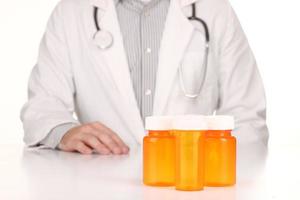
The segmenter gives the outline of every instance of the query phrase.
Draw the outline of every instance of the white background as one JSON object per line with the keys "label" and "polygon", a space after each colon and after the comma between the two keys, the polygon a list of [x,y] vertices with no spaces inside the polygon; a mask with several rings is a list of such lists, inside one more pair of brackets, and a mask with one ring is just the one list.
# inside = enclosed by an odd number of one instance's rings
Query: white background
{"label": "white background", "polygon": [[[268,105],[268,122],[270,133],[270,148],[287,145],[292,146],[299,144],[300,135],[300,119],[299,115],[300,107],[300,18],[300,6],[298,0],[230,0],[239,18],[248,38],[257,60],[262,77],[265,85]],[[7,144],[18,144],[22,145],[22,140],[23,134],[22,125],[19,119],[19,112],[27,97],[27,83],[30,72],[36,61],[39,43],[43,33],[48,18],[58,0],[0,0],[0,95],[0,145]]]}

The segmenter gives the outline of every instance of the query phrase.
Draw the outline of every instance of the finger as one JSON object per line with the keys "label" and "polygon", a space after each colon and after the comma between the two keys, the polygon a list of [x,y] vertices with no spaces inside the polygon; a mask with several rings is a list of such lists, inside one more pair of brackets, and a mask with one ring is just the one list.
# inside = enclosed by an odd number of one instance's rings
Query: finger
{"label": "finger", "polygon": [[127,153],[129,152],[129,148],[128,147],[116,133],[109,128],[99,122],[94,122],[96,123],[92,123],[92,126],[96,128],[98,130],[103,132],[103,131],[112,138],[115,143],[120,147],[118,148],[121,148],[122,153]]}
{"label": "finger", "polygon": [[90,132],[94,135],[100,140],[102,144],[103,144],[114,154],[121,154],[122,152],[121,148],[118,145],[109,135],[104,132],[96,131],[92,131],[94,132]]}
{"label": "finger", "polygon": [[101,143],[97,137],[90,133],[91,134],[82,134],[84,135],[82,139],[83,142],[90,147],[95,150],[100,154],[106,155],[110,154],[110,151],[106,146]]}
{"label": "finger", "polygon": [[129,152],[129,148],[122,140],[117,134],[112,133],[111,135],[112,139],[114,139],[115,142],[122,148],[122,152],[125,154],[127,154]]}
{"label": "finger", "polygon": [[75,150],[83,154],[90,154],[92,153],[92,149],[86,145],[81,141],[78,141],[74,143],[74,150]]}
{"label": "finger", "polygon": [[111,137],[111,136],[105,133],[101,133],[103,134],[98,134],[98,136],[102,143],[106,146],[115,154],[122,154],[122,150],[118,145]]}

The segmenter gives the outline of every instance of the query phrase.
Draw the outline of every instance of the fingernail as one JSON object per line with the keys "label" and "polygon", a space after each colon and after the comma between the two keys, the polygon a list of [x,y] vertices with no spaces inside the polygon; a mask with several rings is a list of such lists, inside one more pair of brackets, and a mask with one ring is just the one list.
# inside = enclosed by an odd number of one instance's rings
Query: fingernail
{"label": "fingernail", "polygon": [[114,148],[113,150],[115,154],[121,154],[122,152],[120,148]]}
{"label": "fingernail", "polygon": [[124,147],[122,148],[123,152],[123,153],[127,154],[129,152],[129,148],[128,147]]}

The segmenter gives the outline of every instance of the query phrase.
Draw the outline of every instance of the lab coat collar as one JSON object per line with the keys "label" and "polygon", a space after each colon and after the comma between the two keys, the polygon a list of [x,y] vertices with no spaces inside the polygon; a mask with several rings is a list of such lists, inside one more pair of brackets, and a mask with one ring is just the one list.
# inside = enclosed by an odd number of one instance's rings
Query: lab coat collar
{"label": "lab coat collar", "polygon": [[201,0],[179,0],[182,7],[188,6]]}
{"label": "lab coat collar", "polygon": [[[114,1],[115,5],[116,4],[121,0],[94,0],[90,0],[90,4],[99,8],[103,10],[106,10],[108,5],[108,2],[110,1]],[[178,1],[182,8],[183,7],[184,7],[192,4],[198,2],[196,1],[201,1],[199,0],[170,0],[171,2],[174,1]]]}
{"label": "lab coat collar", "polygon": [[[171,1],[169,9],[161,42],[160,49],[157,74],[155,94],[154,98],[153,115],[161,115],[170,114],[166,109],[168,100],[171,94],[174,84],[176,80],[178,69],[191,38],[194,31],[194,27],[182,10],[182,5],[179,1]],[[191,0],[188,2],[184,2],[184,6],[185,5],[189,4],[196,0]]]}
{"label": "lab coat collar", "polygon": [[124,121],[130,131],[140,144],[144,136],[145,136],[145,132],[139,110],[136,100],[132,84],[131,79],[128,63],[121,32],[115,7],[115,2],[112,0],[92,0],[93,5],[99,7],[98,19],[101,29],[110,32],[113,36],[114,41],[112,46],[104,51],[98,48],[94,44],[93,53],[93,57],[98,61],[96,65],[102,66],[105,62],[105,69],[108,73],[111,78],[113,87],[110,89],[114,91],[115,97],[118,102],[115,103],[118,110],[120,114],[120,118]]}
{"label": "lab coat collar", "polygon": [[91,5],[103,10],[106,10],[108,6],[109,2],[109,0],[90,0],[90,3]]}

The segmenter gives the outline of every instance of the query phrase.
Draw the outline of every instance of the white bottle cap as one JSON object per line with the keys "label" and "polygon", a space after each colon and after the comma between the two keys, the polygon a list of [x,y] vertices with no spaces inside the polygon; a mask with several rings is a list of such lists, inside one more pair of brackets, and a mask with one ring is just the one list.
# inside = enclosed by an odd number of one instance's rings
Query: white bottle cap
{"label": "white bottle cap", "polygon": [[206,116],[205,118],[207,122],[208,129],[211,130],[233,130],[234,128],[234,117],[232,116],[221,115],[217,115],[215,116]]}
{"label": "white bottle cap", "polygon": [[145,122],[145,129],[148,130],[158,130],[156,131],[163,130],[171,130],[172,128],[172,121],[173,117],[171,116],[148,116],[150,117],[146,117]]}
{"label": "white bottle cap", "polygon": [[177,116],[173,118],[172,122],[172,126],[174,130],[207,130],[207,124],[204,116],[200,115],[184,115],[180,116]]}

